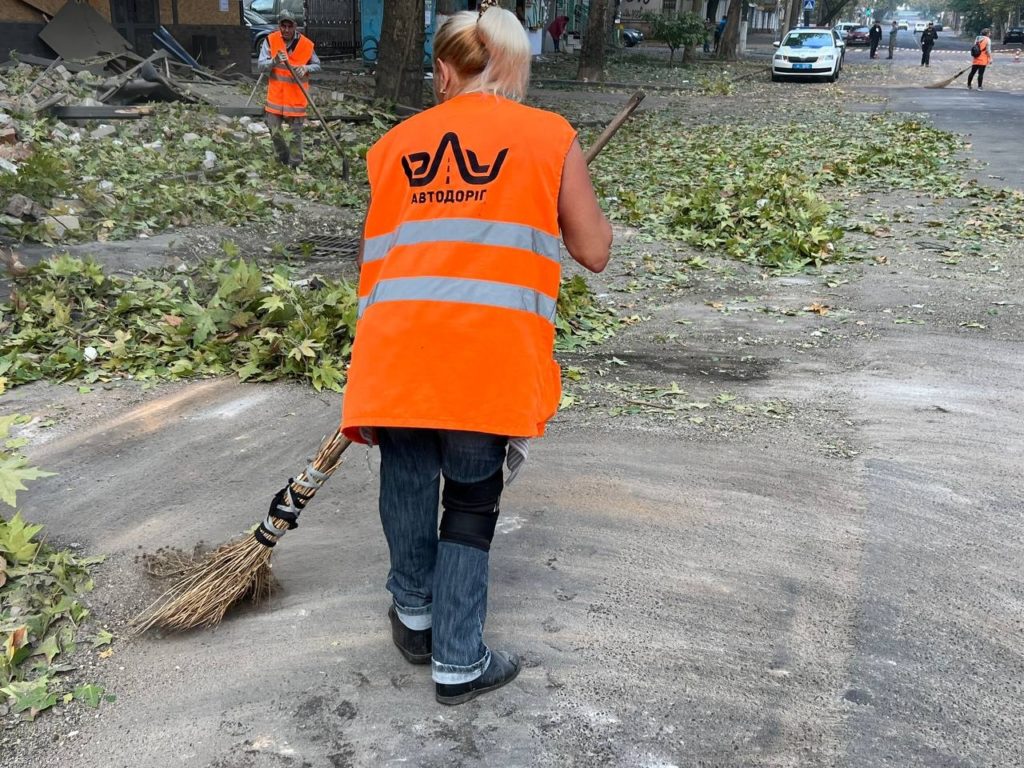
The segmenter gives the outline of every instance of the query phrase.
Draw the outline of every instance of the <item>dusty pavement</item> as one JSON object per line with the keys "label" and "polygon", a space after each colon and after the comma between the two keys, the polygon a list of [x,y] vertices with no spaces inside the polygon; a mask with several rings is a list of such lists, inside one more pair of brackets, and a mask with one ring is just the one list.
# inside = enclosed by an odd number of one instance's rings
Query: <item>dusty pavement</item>
{"label": "dusty pavement", "polygon": [[[217,630],[177,637],[118,640],[100,670],[116,702],[65,723],[59,713],[4,734],[12,765],[253,767],[274,766],[1009,766],[1024,763],[1021,699],[1024,670],[1021,460],[1024,449],[1020,242],[957,261],[930,246],[922,231],[936,214],[927,198],[880,194],[866,204],[892,215],[893,239],[871,258],[812,274],[778,277],[716,259],[670,290],[659,286],[658,250],[627,227],[617,227],[616,262],[595,286],[638,320],[607,343],[561,360],[587,372],[517,483],[507,490],[493,556],[488,641],[523,652],[528,666],[514,685],[459,708],[435,705],[426,670],[406,665],[388,641],[385,549],[375,512],[376,454],[357,447],[273,557],[283,589],[267,608],[239,612]],[[90,602],[118,630],[152,593],[132,557],[141,550],[225,539],[256,521],[270,496],[336,420],[341,398],[294,385],[242,385],[231,379],[137,390],[123,385],[82,397],[73,387],[31,384],[4,395],[2,409],[62,416],[53,428],[29,430],[31,460],[59,474],[25,494],[24,515],[47,525],[51,536],[110,554]],[[674,383],[700,408],[628,407],[650,388]],[[818,303],[832,308],[826,315],[801,310]]]}

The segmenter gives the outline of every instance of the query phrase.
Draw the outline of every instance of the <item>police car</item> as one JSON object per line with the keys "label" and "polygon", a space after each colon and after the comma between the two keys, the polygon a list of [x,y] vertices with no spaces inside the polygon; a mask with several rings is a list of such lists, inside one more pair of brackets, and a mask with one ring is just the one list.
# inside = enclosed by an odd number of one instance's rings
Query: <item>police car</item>
{"label": "police car", "polygon": [[772,80],[776,82],[786,78],[799,79],[819,78],[834,82],[838,80],[842,69],[845,48],[845,44],[837,32],[831,29],[798,27],[788,32],[781,42],[773,43],[777,48],[772,61]]}

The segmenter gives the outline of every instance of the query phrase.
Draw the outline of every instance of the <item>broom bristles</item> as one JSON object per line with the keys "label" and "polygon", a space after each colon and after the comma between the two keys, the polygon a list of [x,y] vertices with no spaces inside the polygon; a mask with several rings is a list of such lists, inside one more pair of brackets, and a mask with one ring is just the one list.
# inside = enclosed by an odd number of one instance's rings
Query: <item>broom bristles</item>
{"label": "broom bristles", "polygon": [[958,78],[968,71],[969,67],[957,73],[948,79],[924,86],[925,88],[934,89],[938,89],[943,88],[949,85]]}
{"label": "broom bristles", "polygon": [[[257,605],[271,595],[274,588],[270,562],[273,549],[261,543],[251,534],[244,538],[222,545],[187,568],[178,581],[132,621],[138,634],[157,627],[171,631],[181,631],[199,627],[209,627],[218,624],[233,605],[248,598]],[[312,468],[329,477],[340,464],[342,452],[352,443],[339,432],[324,440],[311,463]],[[290,486],[291,491],[307,501],[315,495],[316,490],[300,485],[307,477],[304,470]],[[274,518],[273,525],[284,532],[288,522]]]}

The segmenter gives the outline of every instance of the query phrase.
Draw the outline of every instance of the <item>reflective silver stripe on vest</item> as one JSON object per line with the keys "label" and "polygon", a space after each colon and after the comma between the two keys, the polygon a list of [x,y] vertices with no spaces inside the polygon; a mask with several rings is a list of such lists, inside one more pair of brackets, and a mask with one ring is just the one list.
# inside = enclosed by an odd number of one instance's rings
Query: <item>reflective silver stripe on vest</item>
{"label": "reflective silver stripe on vest", "polygon": [[529,312],[538,315],[553,324],[556,316],[557,300],[530,288],[498,282],[458,278],[432,277],[408,277],[382,280],[376,284],[369,296],[359,299],[359,316],[363,315],[367,308],[378,303],[404,301],[432,301],[481,305]]}
{"label": "reflective silver stripe on vest", "polygon": [[382,259],[396,246],[446,242],[463,242],[513,248],[530,251],[556,262],[560,261],[559,241],[557,237],[529,226],[521,224],[470,219],[453,219],[406,222],[391,233],[367,239],[364,248],[364,263]]}
{"label": "reflective silver stripe on vest", "polygon": [[[283,82],[287,84],[296,85],[299,81],[295,80],[290,74],[286,73],[282,75],[277,73],[276,71],[273,71],[269,78],[271,81]],[[305,85],[307,81],[303,78],[302,83]]]}
{"label": "reflective silver stripe on vest", "polygon": [[305,105],[301,106],[291,106],[281,105],[268,101],[265,104],[265,110],[270,112],[288,117],[306,117],[306,112]]}

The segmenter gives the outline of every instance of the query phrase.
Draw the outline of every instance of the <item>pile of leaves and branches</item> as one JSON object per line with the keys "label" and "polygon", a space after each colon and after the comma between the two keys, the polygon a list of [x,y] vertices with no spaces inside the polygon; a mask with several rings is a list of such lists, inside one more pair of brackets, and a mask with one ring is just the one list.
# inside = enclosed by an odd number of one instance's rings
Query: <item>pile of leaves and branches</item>
{"label": "pile of leaves and branches", "polygon": [[836,190],[846,187],[867,189],[882,182],[890,189],[909,189],[936,192],[963,187],[955,154],[962,147],[958,139],[915,120],[889,115],[844,115],[843,121],[810,119],[798,124],[768,127],[749,123],[682,128],[671,116],[664,113],[637,118],[630,127],[631,141],[611,142],[594,171],[595,185],[606,201],[612,218],[638,227],[656,239],[677,239],[773,270],[792,271],[840,259],[844,221]]}
{"label": "pile of leaves and branches", "polygon": [[[43,378],[62,380],[84,379],[84,385],[126,377],[144,381],[236,373],[242,380],[265,381],[287,378],[307,380],[317,389],[342,390],[357,319],[357,297],[354,287],[344,281],[316,278],[296,280],[287,264],[266,269],[240,258],[233,244],[224,243],[224,257],[206,262],[187,272],[123,278],[105,273],[99,265],[64,255],[37,265],[16,282],[9,301],[0,304],[0,390]],[[582,347],[611,336],[619,322],[614,312],[598,304],[581,276],[567,281],[558,304],[557,331],[560,346]]]}
{"label": "pile of leaves and branches", "polygon": [[296,281],[285,264],[268,271],[237,257],[234,247],[226,243],[225,257],[202,264],[189,272],[160,276],[141,275],[123,278],[107,274],[99,265],[64,255],[40,264],[18,281],[7,304],[0,304],[0,373],[12,386],[43,378],[62,380],[81,379],[88,383],[129,376],[142,381],[235,373],[243,379],[268,380],[289,377],[308,379],[316,389],[340,389],[355,327],[357,308],[355,289],[344,282]]}
{"label": "pile of leaves and branches", "polygon": [[[96,650],[110,645],[114,636],[106,630],[87,630],[89,610],[80,597],[93,589],[92,568],[103,561],[104,557],[79,557],[71,550],[51,548],[37,539],[43,526],[27,524],[16,512],[10,520],[0,517],[0,709],[0,715],[19,714],[29,719],[59,703],[67,705],[76,700],[90,707],[97,707],[105,690],[94,683],[68,684],[62,674],[72,672],[77,666],[67,660],[75,654],[79,643],[86,641]],[[27,461],[18,451],[26,440],[9,438],[10,430],[22,417],[13,415],[0,418],[0,506],[15,507],[17,491],[25,489],[25,482],[52,474],[27,465]]]}
{"label": "pile of leaves and branches", "polygon": [[[228,118],[190,107],[169,104],[154,106],[154,113],[142,119],[88,130],[75,129],[46,120],[19,123],[19,130],[28,152],[15,173],[0,173],[0,208],[10,209],[15,195],[31,216],[0,216],[0,231],[16,238],[47,242],[133,238],[176,227],[214,223],[231,226],[271,217],[276,210],[291,208],[290,197],[343,207],[364,205],[366,197],[365,170],[360,162],[352,162],[353,176],[348,182],[342,178],[343,159],[322,133],[308,129],[306,133],[305,164],[298,173],[278,165],[263,123],[245,118]],[[351,148],[350,160],[363,156],[368,145],[383,133],[387,125],[376,115],[372,122],[351,127],[343,137]]]}

